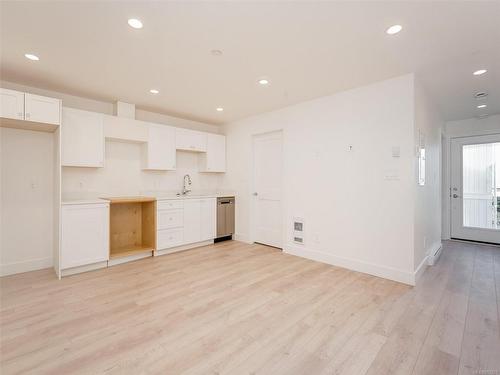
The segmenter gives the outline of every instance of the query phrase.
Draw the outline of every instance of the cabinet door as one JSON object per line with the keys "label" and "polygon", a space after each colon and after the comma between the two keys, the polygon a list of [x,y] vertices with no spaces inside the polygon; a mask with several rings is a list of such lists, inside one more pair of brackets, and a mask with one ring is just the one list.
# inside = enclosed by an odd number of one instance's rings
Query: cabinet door
{"label": "cabinet door", "polygon": [[25,120],[36,122],[51,124],[60,125],[61,121],[61,102],[59,99],[25,93]]}
{"label": "cabinet door", "polygon": [[88,204],[84,205],[65,205],[62,207],[61,260],[61,269],[65,269],[94,263],[108,260],[109,256],[109,204]]}
{"label": "cabinet door", "polygon": [[103,114],[67,108],[63,108],[62,116],[63,118],[61,130],[61,163],[63,166],[96,167],[104,167],[104,152],[105,142],[103,128]]}
{"label": "cabinet door", "polygon": [[221,135],[213,134],[207,134],[207,151],[205,157],[204,155],[205,164],[202,170],[206,172],[226,172],[226,157],[225,136]]}
{"label": "cabinet door", "polygon": [[175,128],[167,126],[157,125],[150,124],[148,128],[148,142],[144,145],[145,149],[143,157],[143,169],[160,170],[175,170],[176,166]]}
{"label": "cabinet door", "polygon": [[201,220],[200,215],[201,205],[201,201],[197,199],[186,199],[184,203],[184,243],[187,244],[193,243],[201,241]]}
{"label": "cabinet door", "polygon": [[207,133],[200,132],[186,129],[176,128],[176,148],[182,150],[201,152],[205,152],[207,148]]}
{"label": "cabinet door", "polygon": [[11,90],[0,88],[0,117],[12,119],[24,120],[24,93],[13,90]]}
{"label": "cabinet door", "polygon": [[210,198],[201,200],[201,215],[200,213],[201,221],[201,240],[213,240],[216,236],[216,198]]}

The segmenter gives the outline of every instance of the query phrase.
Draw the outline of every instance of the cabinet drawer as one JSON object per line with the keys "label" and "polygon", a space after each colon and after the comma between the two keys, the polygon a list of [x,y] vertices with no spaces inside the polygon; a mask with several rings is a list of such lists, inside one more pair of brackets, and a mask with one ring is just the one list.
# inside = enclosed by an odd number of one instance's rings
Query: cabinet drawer
{"label": "cabinet drawer", "polygon": [[157,229],[174,228],[183,227],[183,210],[159,210],[157,214]]}
{"label": "cabinet drawer", "polygon": [[160,250],[173,247],[183,245],[183,229],[164,229],[157,231],[157,250]]}
{"label": "cabinet drawer", "polygon": [[157,203],[157,210],[174,209],[182,209],[183,207],[183,201],[181,200],[158,200]]}

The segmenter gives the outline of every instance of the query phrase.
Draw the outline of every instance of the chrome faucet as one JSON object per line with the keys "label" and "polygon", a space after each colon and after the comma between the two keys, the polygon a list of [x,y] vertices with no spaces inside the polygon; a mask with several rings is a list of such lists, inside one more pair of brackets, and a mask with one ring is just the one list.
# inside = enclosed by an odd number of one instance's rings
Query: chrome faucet
{"label": "chrome faucet", "polygon": [[186,174],[183,179],[183,186],[182,195],[185,195],[191,191],[191,190],[186,187],[191,186],[192,182],[189,174]]}

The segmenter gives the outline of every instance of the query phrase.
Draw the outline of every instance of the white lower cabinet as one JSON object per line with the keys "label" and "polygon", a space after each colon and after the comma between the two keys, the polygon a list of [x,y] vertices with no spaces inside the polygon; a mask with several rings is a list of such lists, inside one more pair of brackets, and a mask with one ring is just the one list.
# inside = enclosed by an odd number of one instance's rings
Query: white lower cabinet
{"label": "white lower cabinet", "polygon": [[212,198],[208,199],[202,199],[201,202],[200,216],[201,218],[201,239],[202,241],[214,239],[216,236],[216,198]]}
{"label": "white lower cabinet", "polygon": [[162,229],[157,231],[157,249],[165,249],[173,247],[182,245],[184,241],[183,236],[183,228],[177,228],[173,229]]}
{"label": "white lower cabinet", "polygon": [[66,204],[62,206],[61,215],[61,270],[87,265],[103,261],[109,260],[109,203],[93,203],[91,204]]}
{"label": "white lower cabinet", "polygon": [[216,198],[203,198],[199,199],[167,200],[158,201],[157,208],[157,250],[162,250],[178,246],[191,244],[204,241],[213,240],[216,234]]}

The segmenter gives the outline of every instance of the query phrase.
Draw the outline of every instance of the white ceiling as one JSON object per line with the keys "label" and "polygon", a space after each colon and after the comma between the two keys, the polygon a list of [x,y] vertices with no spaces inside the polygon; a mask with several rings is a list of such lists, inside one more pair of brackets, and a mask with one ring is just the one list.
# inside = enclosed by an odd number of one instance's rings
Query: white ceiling
{"label": "white ceiling", "polygon": [[[374,2],[147,2],[1,1],[1,79],[107,101],[124,100],[145,109],[217,124],[227,122],[351,88],[413,72],[421,78],[446,120],[474,117],[478,112],[473,94],[478,91],[488,91],[488,114],[500,113],[500,2]],[[403,24],[403,32],[393,36],[386,35],[385,29],[392,24]],[[144,29],[136,30],[128,27],[127,18],[140,18],[144,24]],[[41,57],[39,62],[28,61],[24,56],[28,51]],[[475,78],[471,72],[483,67],[489,70],[487,74]],[[257,79],[267,77],[272,84],[267,87],[258,86]],[[223,56],[215,57],[211,53],[213,49],[223,50]],[[151,88],[160,89],[159,95],[148,94]],[[224,107],[224,112],[216,112],[215,107]]]}

